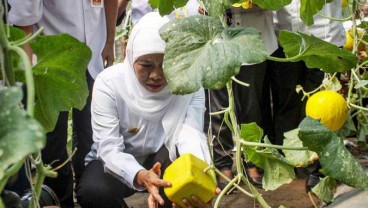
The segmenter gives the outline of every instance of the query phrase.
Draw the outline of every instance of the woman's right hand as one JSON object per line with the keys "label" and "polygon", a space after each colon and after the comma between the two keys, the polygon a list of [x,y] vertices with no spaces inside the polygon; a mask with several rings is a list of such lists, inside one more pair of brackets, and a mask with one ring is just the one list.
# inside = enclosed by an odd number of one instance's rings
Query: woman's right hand
{"label": "woman's right hand", "polygon": [[171,185],[172,184],[167,181],[160,179],[161,173],[160,169],[162,165],[158,162],[154,164],[154,166],[149,170],[142,170],[138,172],[136,178],[136,182],[140,185],[144,185],[147,190],[150,194],[149,198],[148,199],[148,204],[149,208],[155,208],[158,206],[158,202],[160,205],[164,205],[164,201],[163,199],[159,194],[159,187],[170,187]]}

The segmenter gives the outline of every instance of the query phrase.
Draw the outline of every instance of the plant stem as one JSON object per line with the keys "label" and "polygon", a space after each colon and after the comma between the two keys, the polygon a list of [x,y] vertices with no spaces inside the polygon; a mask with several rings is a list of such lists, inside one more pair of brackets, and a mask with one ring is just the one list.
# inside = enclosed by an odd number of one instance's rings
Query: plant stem
{"label": "plant stem", "polygon": [[354,103],[349,103],[349,107],[350,106],[357,109],[361,110],[366,111],[368,112],[368,108],[363,107],[358,105],[352,104]]}
{"label": "plant stem", "polygon": [[249,84],[241,81],[235,78],[237,77],[233,76],[231,79],[237,83],[243,86],[247,87],[251,86]]}
{"label": "plant stem", "polygon": [[[9,43],[6,34],[4,30],[4,26],[3,21],[0,21],[0,44],[3,51],[4,60],[4,69],[6,77],[3,78],[4,81],[8,81],[11,86],[15,86],[15,79],[12,62],[11,53],[7,50],[9,50]],[[1,3],[0,6],[0,16],[2,17],[4,13],[4,9]]]}
{"label": "plant stem", "polygon": [[[9,177],[10,177],[17,173],[23,164],[25,159],[22,159],[20,160],[15,163],[9,168],[5,171],[4,175],[5,175],[4,177],[2,180],[0,180],[1,181],[0,186],[0,191],[2,191],[6,185],[7,182]],[[4,178],[5,178],[8,178],[5,180]]]}
{"label": "plant stem", "polygon": [[241,139],[240,143],[248,146],[264,147],[277,149],[294,150],[308,150],[308,148],[306,147],[290,147],[278,145],[267,144],[263,143],[254,142],[250,142],[242,140]]}
{"label": "plant stem", "polygon": [[227,108],[224,110],[215,112],[211,112],[210,114],[211,116],[216,115],[220,115],[225,113],[230,110]]}
{"label": "plant stem", "polygon": [[[236,188],[246,195],[251,196],[249,197],[254,197],[254,195],[250,193],[245,190],[235,182],[240,180],[241,174],[238,174],[238,175],[234,177],[235,178],[231,180],[225,175],[220,171],[218,169],[214,169],[216,173],[226,180],[227,181],[230,183],[226,186],[232,187],[231,186],[237,187]],[[226,193],[228,192],[224,190],[225,194]]]}
{"label": "plant stem", "polygon": [[40,35],[43,30],[43,27],[39,28],[36,32],[29,36],[27,36],[19,40],[12,42],[11,43],[12,45],[17,46],[22,46],[27,43],[31,41],[37,37],[39,35]]}
{"label": "plant stem", "polygon": [[242,155],[240,139],[240,132],[235,113],[234,108],[235,110],[235,104],[233,92],[232,87],[232,81],[229,81],[226,85],[228,93],[229,99],[229,114],[235,139],[236,145],[236,159],[235,157],[236,167],[237,173],[241,175],[239,176],[245,184],[247,184],[254,196],[261,205],[261,206],[267,208],[271,208],[259,193],[255,187],[250,183],[248,179],[247,179],[242,175],[244,171],[242,167],[243,160],[242,159]]}
{"label": "plant stem", "polygon": [[267,59],[272,61],[279,62],[294,62],[299,61],[299,59],[301,56],[301,54],[299,54],[293,57],[285,58],[280,58],[272,56],[268,56]]}
{"label": "plant stem", "polygon": [[32,198],[30,205],[30,207],[37,207],[38,203],[38,199],[39,199],[41,194],[42,188],[43,183],[46,176],[45,172],[45,168],[43,165],[42,161],[36,164],[36,170],[37,174],[34,186],[35,194]]}
{"label": "plant stem", "polygon": [[10,46],[8,47],[10,51],[13,51],[19,55],[24,64],[25,75],[27,88],[27,111],[29,115],[33,117],[34,113],[34,108],[35,92],[34,88],[35,88],[33,76],[32,71],[32,65],[25,51],[21,48],[17,46]]}

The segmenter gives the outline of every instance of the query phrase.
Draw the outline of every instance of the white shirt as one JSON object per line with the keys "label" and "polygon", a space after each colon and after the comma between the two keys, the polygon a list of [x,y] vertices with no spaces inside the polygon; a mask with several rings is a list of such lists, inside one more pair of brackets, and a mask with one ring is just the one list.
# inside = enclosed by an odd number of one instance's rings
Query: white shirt
{"label": "white shirt", "polygon": [[35,31],[40,27],[44,28],[43,33],[46,35],[50,35],[62,33],[66,33],[74,37],[80,41],[86,43],[88,47],[92,50],[92,57],[88,65],[88,69],[92,77],[96,78],[97,74],[104,69],[103,62],[101,55],[103,49],[105,45],[107,34],[105,12],[103,7],[92,7],[91,0],[8,0],[11,6],[11,10],[9,12],[9,23],[15,25],[22,26],[35,25]]}
{"label": "white shirt", "polygon": [[[137,23],[143,16],[149,12],[150,12],[154,11],[148,2],[148,0],[133,0],[131,4],[132,12],[132,21],[133,25]],[[185,8],[187,11],[187,15],[190,16],[194,15],[198,15],[198,9],[200,5],[197,1],[198,0],[189,0],[186,5]],[[169,16],[171,17],[169,18],[174,18],[175,16],[175,9]],[[155,11],[157,10],[156,8]]]}
{"label": "white shirt", "polygon": [[[164,145],[165,139],[165,134],[161,120],[157,121],[146,120],[128,108],[125,101],[119,92],[124,89],[122,82],[123,63],[119,63],[112,66],[99,74],[94,84],[93,97],[91,108],[92,115],[93,138],[94,142],[91,152],[87,155],[86,160],[87,165],[91,161],[97,159],[103,162],[106,171],[110,173],[129,186],[138,190],[143,190],[144,188],[134,183],[134,178],[139,170],[144,169],[142,165],[147,156],[158,151]],[[202,89],[194,94],[187,110],[182,129],[175,144],[180,155],[190,152],[210,164],[211,161],[207,144],[207,140],[203,132],[204,98],[204,91]],[[132,131],[140,129],[137,133]],[[184,109],[177,109],[179,112]]]}
{"label": "white shirt", "polygon": [[266,10],[256,6],[249,9],[244,9],[240,7],[239,8],[231,7],[232,15],[232,26],[237,27],[252,27],[256,29],[261,33],[261,37],[268,51],[269,55],[270,55],[278,48],[277,39],[274,29],[272,11]]}
{"label": "white shirt", "polygon": [[[302,21],[300,17],[300,0],[293,0],[292,3],[284,7],[276,12],[275,23],[275,30],[279,31],[282,30],[286,30],[294,32],[299,31],[316,37],[341,47],[345,42],[345,31],[342,22],[330,20],[317,14],[313,16],[314,24],[310,26],[305,25]],[[341,0],[335,0],[330,3],[327,3],[320,12],[322,14],[327,17],[338,18],[342,18]]]}

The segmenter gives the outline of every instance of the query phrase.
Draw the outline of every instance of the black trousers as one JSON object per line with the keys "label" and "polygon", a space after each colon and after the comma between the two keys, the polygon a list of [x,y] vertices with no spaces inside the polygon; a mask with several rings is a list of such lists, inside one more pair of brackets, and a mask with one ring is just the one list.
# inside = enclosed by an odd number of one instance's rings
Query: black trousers
{"label": "black trousers", "polygon": [[[94,80],[87,71],[86,76],[88,85],[89,93],[85,107],[80,111],[76,109],[73,109],[72,117],[73,121],[73,147],[77,147],[78,150],[72,159],[74,174],[75,172],[76,183],[86,167],[84,165],[84,159],[86,155],[90,150],[92,142],[91,113],[90,109],[92,92]],[[42,158],[45,164],[51,164],[54,168],[66,161],[69,156],[66,148],[67,142],[68,118],[68,112],[60,112],[55,129],[47,134],[47,140],[45,148],[42,151]],[[73,196],[73,175],[71,162],[70,162],[58,170],[58,178],[45,178],[45,184],[47,185],[56,193],[59,198],[62,207],[74,207]]]}
{"label": "black trousers", "polygon": [[[236,113],[239,124],[254,122],[264,130],[264,134],[268,137],[273,144],[283,144],[283,133],[298,127],[300,122],[305,116],[305,101],[301,102],[302,94],[296,93],[296,85],[302,85],[306,91],[312,90],[320,85],[325,74],[320,70],[307,68],[303,61],[297,62],[282,62],[266,61],[260,64],[248,66],[242,66],[240,72],[236,78],[251,85],[248,88],[235,83],[233,85],[234,96],[236,108]],[[234,146],[231,132],[223,121],[223,115],[211,116],[212,135],[216,136],[213,142],[214,165],[219,169],[231,169],[233,162],[230,154]],[[209,120],[208,109],[214,112],[222,110],[228,106],[228,97],[226,88],[221,90],[210,90],[206,95],[207,102],[206,103],[207,110],[205,118],[205,131],[207,131],[209,124]],[[282,58],[285,56],[281,47],[271,55]],[[247,165],[252,167],[252,164]]]}
{"label": "black trousers", "polygon": [[[318,69],[309,69],[303,61],[295,62],[280,62],[268,61],[268,66],[266,76],[265,88],[267,92],[271,92],[271,96],[266,95],[265,98],[268,106],[272,106],[272,122],[268,131],[270,135],[271,142],[274,144],[282,145],[284,137],[283,134],[288,131],[297,128],[302,119],[305,117],[305,109],[306,99],[301,101],[303,94],[296,92],[296,85],[302,85],[305,91],[310,91],[315,89],[321,84],[324,77],[324,72]],[[283,58],[286,57],[281,47],[280,47],[274,52],[273,56]]]}
{"label": "black trousers", "polygon": [[[79,184],[76,189],[78,202],[84,208],[101,208],[105,207],[112,208],[122,208],[120,207],[128,208],[127,204],[125,203],[124,198],[128,197],[134,194],[136,191],[130,188],[125,184],[112,175],[104,172],[104,168],[101,161],[97,160],[94,160],[87,165],[86,169],[81,178]],[[151,169],[153,165],[157,162],[161,162],[161,178],[164,173],[165,169],[171,164],[168,151],[164,145],[158,152],[149,156],[144,163],[143,167],[147,169]],[[160,207],[171,207],[171,202],[169,201],[164,193],[162,188],[160,188],[160,194],[165,201],[165,205]],[[147,200],[146,198],[141,200]]]}
{"label": "black trousers", "polygon": [[[266,106],[264,102],[264,84],[267,66],[267,62],[264,62],[259,64],[246,66],[242,66],[240,72],[236,77],[239,80],[250,84],[249,88],[233,82],[233,89],[236,111],[237,122],[240,124],[254,122],[261,127],[265,129],[269,120],[265,119]],[[233,149],[234,145],[232,137],[232,133],[225,123],[223,123],[223,115],[218,115],[214,116],[211,116],[211,120],[212,132],[215,137],[213,144],[214,165],[220,170],[227,169],[231,169],[233,162],[231,154],[231,150]],[[207,110],[205,114],[205,133],[209,126],[209,119],[210,121],[209,111],[214,112],[222,110],[228,106],[228,96],[227,89],[225,88],[219,90],[206,90],[206,106]]]}

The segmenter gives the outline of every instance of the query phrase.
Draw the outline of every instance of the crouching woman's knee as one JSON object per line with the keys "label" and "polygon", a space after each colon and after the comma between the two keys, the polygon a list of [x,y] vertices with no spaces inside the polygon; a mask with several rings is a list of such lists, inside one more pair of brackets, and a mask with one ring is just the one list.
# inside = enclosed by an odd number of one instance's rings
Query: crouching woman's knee
{"label": "crouching woman's knee", "polygon": [[90,208],[97,207],[99,208],[104,207],[110,207],[112,208],[117,207],[122,208],[124,203],[124,198],[134,193],[134,190],[126,190],[126,186],[116,178],[109,174],[104,172],[101,162],[96,160],[92,162],[87,166],[85,171],[82,176],[80,182],[76,188],[77,199],[81,207],[86,207]]}

